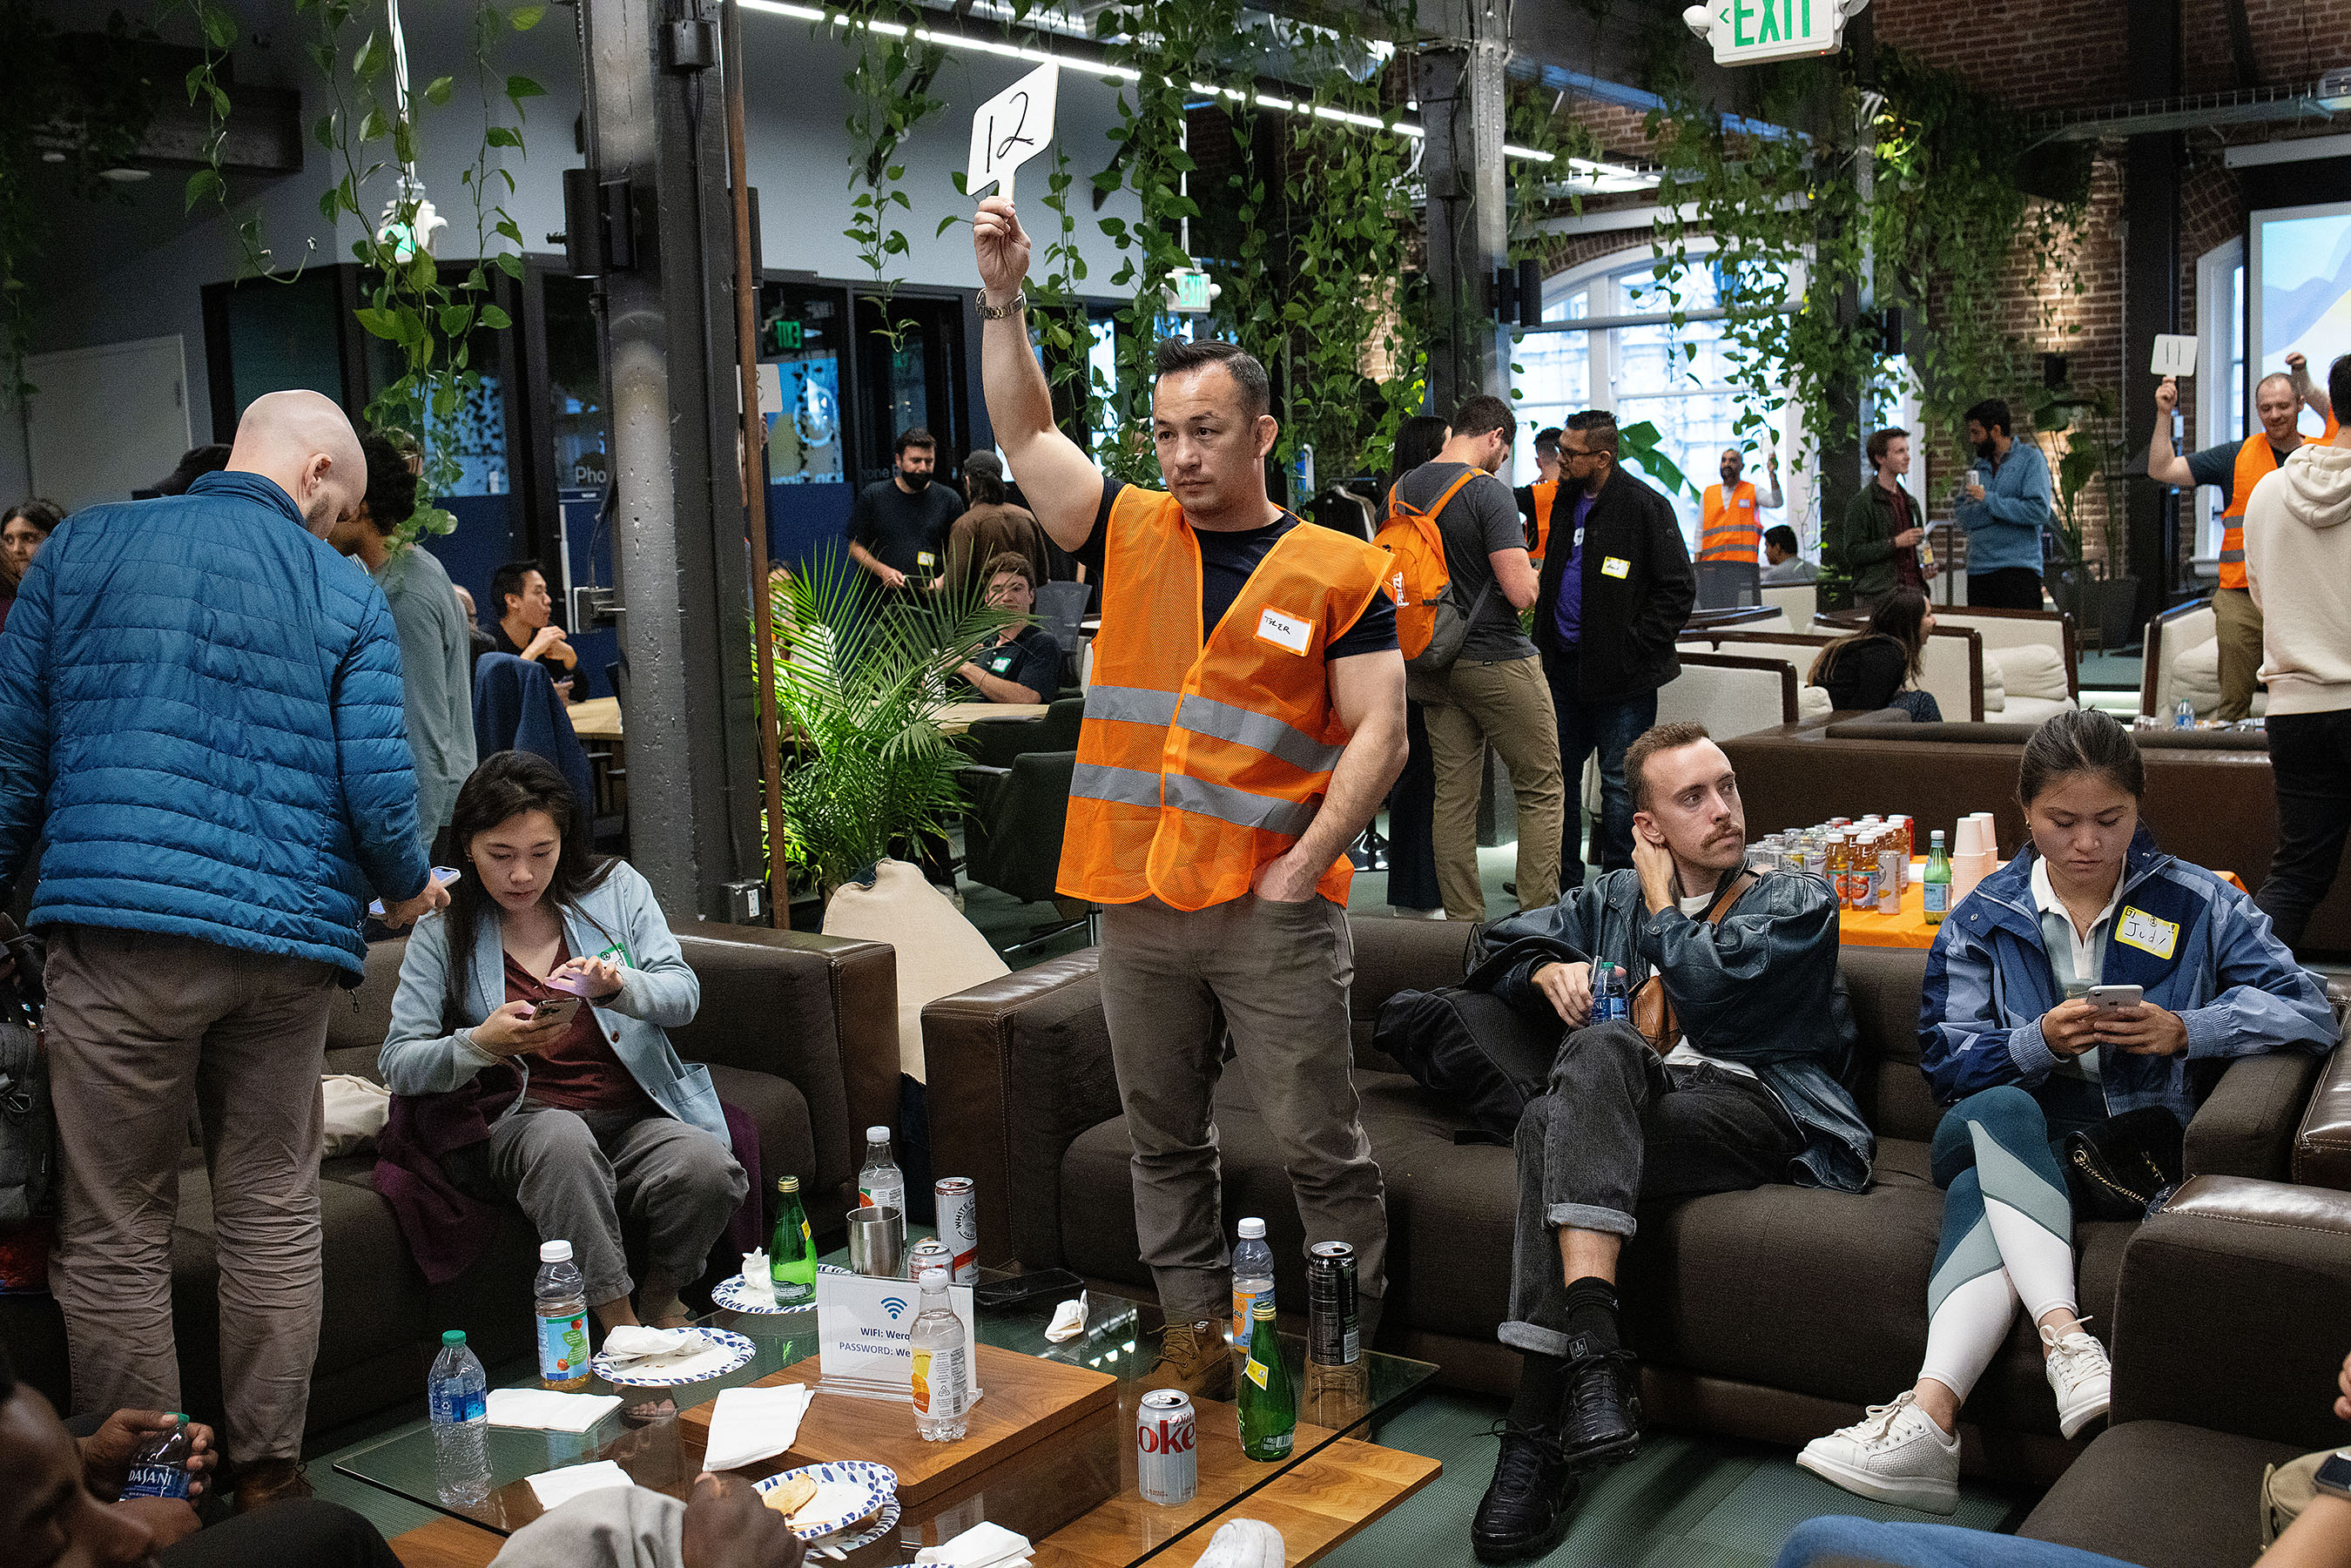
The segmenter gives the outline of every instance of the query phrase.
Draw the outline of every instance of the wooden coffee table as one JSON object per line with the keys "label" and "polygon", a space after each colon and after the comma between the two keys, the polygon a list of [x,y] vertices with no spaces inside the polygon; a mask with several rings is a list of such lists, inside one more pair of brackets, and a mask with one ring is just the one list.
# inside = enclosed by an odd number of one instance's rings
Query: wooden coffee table
{"label": "wooden coffee table", "polygon": [[[1000,1436],[1016,1408],[1050,1425],[1043,1441],[1007,1444],[1003,1458],[946,1463],[956,1446],[914,1445],[908,1407],[825,1393],[812,1407],[793,1454],[743,1470],[754,1478],[835,1453],[870,1421],[874,1458],[906,1467],[897,1529],[847,1559],[856,1568],[911,1563],[915,1552],[987,1520],[1029,1536],[1040,1568],[1127,1568],[1146,1561],[1179,1568],[1195,1562],[1226,1518],[1259,1518],[1281,1531],[1290,1565],[1311,1563],[1427,1484],[1442,1469],[1437,1460],[1379,1447],[1361,1434],[1409,1398],[1436,1369],[1406,1359],[1369,1354],[1351,1383],[1306,1406],[1289,1460],[1261,1465],[1240,1454],[1235,1406],[1197,1400],[1199,1490],[1189,1504],[1149,1504],[1137,1492],[1134,1420],[1161,1322],[1156,1307],[1095,1291],[1088,1333],[1061,1346],[1042,1337],[1053,1302],[980,1317],[982,1377]],[[442,1503],[434,1493],[431,1431],[421,1422],[337,1459],[337,1469],[449,1515],[392,1542],[409,1568],[478,1568],[539,1511],[523,1476],[566,1463],[613,1458],[640,1483],[683,1498],[700,1469],[708,1404],[726,1386],[815,1378],[813,1312],[758,1317],[722,1312],[705,1321],[750,1336],[757,1351],[751,1364],[728,1376],[669,1391],[683,1414],[643,1428],[628,1428],[616,1414],[580,1437],[492,1430],[492,1495],[471,1508]],[[1284,1336],[1293,1376],[1302,1379],[1302,1341]],[[643,1401],[659,1391],[611,1389],[597,1382],[590,1390]],[[1041,1361],[1036,1379],[1008,1375],[1026,1356]]]}

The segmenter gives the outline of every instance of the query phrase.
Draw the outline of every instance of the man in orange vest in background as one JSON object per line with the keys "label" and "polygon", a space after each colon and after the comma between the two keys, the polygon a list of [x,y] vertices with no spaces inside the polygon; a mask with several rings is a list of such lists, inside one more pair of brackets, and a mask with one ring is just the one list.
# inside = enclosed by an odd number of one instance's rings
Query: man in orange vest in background
{"label": "man in orange vest in background", "polygon": [[2306,403],[2326,422],[2320,441],[2331,441],[2338,426],[2325,393],[2310,382],[2304,356],[2297,352],[2284,357],[2290,371],[2263,377],[2254,390],[2254,411],[2262,429],[2241,443],[2222,443],[2183,456],[2175,454],[2171,423],[2179,392],[2175,379],[2165,376],[2155,393],[2158,416],[2147,452],[2147,474],[2158,482],[2186,489],[2210,484],[2228,496],[2217,590],[2212,598],[2217,630],[2220,701],[2216,716],[2226,722],[2248,717],[2263,652],[2262,617],[2248,588],[2242,529],[2243,515],[2255,486],[2304,442],[2297,428],[2300,409]]}
{"label": "man in orange vest in background", "polygon": [[1540,476],[1535,484],[1514,488],[1513,497],[1524,523],[1531,563],[1540,570],[1544,555],[1552,515],[1556,500],[1562,472],[1561,449],[1562,427],[1552,426],[1539,430],[1532,444]]}
{"label": "man in orange vest in background", "polygon": [[1761,565],[1763,528],[1760,510],[1779,508],[1783,505],[1775,453],[1767,455],[1768,500],[1752,482],[1743,478],[1744,456],[1736,447],[1724,449],[1720,456],[1720,482],[1705,489],[1702,505],[1702,538],[1698,559],[1702,562],[1731,562],[1745,565]]}
{"label": "man in orange vest in background", "polygon": [[1153,1270],[1167,1327],[1144,1385],[1231,1398],[1233,1364],[1221,1330],[1234,1303],[1211,1103],[1228,1030],[1238,1065],[1290,1171],[1308,1244],[1339,1240],[1355,1249],[1362,1343],[1372,1343],[1384,1291],[1384,1193],[1352,1082],[1347,848],[1372,817],[1406,757],[1405,685],[1386,551],[1300,519],[1269,499],[1263,464],[1278,435],[1264,368],[1230,343],[1162,342],[1150,432],[1168,493],[1109,481],[1057,424],[1022,313],[1030,240],[1000,194],[981,203],[974,218],[985,394],[996,438],[1037,518],[1102,584],[1102,616],[1069,804],[1058,891],[1103,906],[1099,983],[1130,1137],[1140,1259]]}

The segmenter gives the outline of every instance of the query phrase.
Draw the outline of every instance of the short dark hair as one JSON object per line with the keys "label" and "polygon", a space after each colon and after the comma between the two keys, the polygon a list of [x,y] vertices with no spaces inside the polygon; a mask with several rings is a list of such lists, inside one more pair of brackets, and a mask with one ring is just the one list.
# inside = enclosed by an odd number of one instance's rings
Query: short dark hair
{"label": "short dark hair", "polygon": [[418,478],[410,469],[407,455],[393,440],[380,433],[371,432],[360,440],[367,468],[365,504],[370,523],[380,535],[390,536],[414,513]]}
{"label": "short dark hair", "polygon": [[1619,453],[1618,426],[1614,413],[1604,410],[1585,410],[1571,415],[1565,422],[1564,430],[1585,435],[1592,448],[1614,458]]}
{"label": "short dark hair", "polygon": [[893,443],[893,456],[903,456],[909,448],[922,448],[935,451],[937,444],[932,434],[925,427],[915,426],[900,433]]}
{"label": "short dark hair", "polygon": [[1155,352],[1156,375],[1162,377],[1222,364],[1241,390],[1243,412],[1252,418],[1271,413],[1270,382],[1262,363],[1237,344],[1215,340],[1187,340],[1173,337],[1161,340]]}
{"label": "short dark hair", "polygon": [[968,454],[961,465],[968,501],[973,506],[1001,504],[1008,499],[1008,491],[1001,461],[995,452],[979,448]]}
{"label": "short dark hair", "polygon": [[195,479],[206,474],[225,470],[232,451],[228,444],[212,443],[192,448],[183,455],[172,473],[155,484],[153,490],[157,496],[177,496],[184,493]]}
{"label": "short dark hair", "polygon": [[1036,573],[1034,565],[1028,558],[1015,551],[1002,551],[988,559],[979,580],[983,585],[991,583],[998,575],[1009,573],[1020,576],[1033,590],[1036,585]]}
{"label": "short dark hair", "polygon": [[1786,525],[1776,525],[1767,529],[1763,537],[1766,544],[1776,547],[1792,555],[1799,551],[1800,542],[1793,529]]}
{"label": "short dark hair", "polygon": [[1898,438],[1907,439],[1908,432],[1905,427],[1885,427],[1873,432],[1866,440],[1865,448],[1867,458],[1874,465],[1883,461],[1893,441]]}
{"label": "short dark hair", "polygon": [[1538,455],[1556,455],[1560,448],[1561,426],[1551,426],[1539,431],[1534,438],[1533,447]]}
{"label": "short dark hair", "polygon": [[1710,733],[1703,724],[1693,721],[1672,721],[1656,725],[1637,737],[1625,752],[1623,765],[1625,777],[1635,810],[1647,810],[1646,764],[1656,754],[1711,739]]}
{"label": "short dark hair", "polygon": [[1407,417],[1399,425],[1393,447],[1393,466],[1386,489],[1392,489],[1404,475],[1434,459],[1443,446],[1448,426],[1443,418],[1429,413]]}
{"label": "short dark hair", "polygon": [[528,575],[535,572],[545,575],[540,563],[536,559],[508,561],[496,569],[490,581],[490,597],[494,620],[502,620],[507,612],[506,601],[509,596],[520,597],[524,591],[524,582]]}
{"label": "short dark hair", "polygon": [[1996,428],[2006,434],[2013,435],[2012,419],[2009,406],[2004,400],[1994,398],[1984,400],[1968,409],[1963,417],[1965,421],[1980,423],[1988,431]]}
{"label": "short dark hair", "polygon": [[2328,387],[2331,405],[2338,411],[2351,406],[2351,353],[2335,359],[2328,371]]}
{"label": "short dark hair", "polygon": [[2026,808],[2062,778],[2079,772],[2102,772],[2137,800],[2145,795],[2144,760],[2133,736],[2111,714],[2095,708],[2064,710],[2045,720],[2025,743],[2020,764],[2018,802]]}
{"label": "short dark hair", "polygon": [[5,528],[6,524],[21,517],[42,530],[44,534],[54,533],[67,515],[58,504],[44,498],[33,497],[11,506],[0,517],[0,528]]}
{"label": "short dark hair", "polygon": [[1455,437],[1482,435],[1498,431],[1503,434],[1506,443],[1515,441],[1518,421],[1507,402],[1499,397],[1489,394],[1476,394],[1463,401],[1454,413],[1450,423]]}

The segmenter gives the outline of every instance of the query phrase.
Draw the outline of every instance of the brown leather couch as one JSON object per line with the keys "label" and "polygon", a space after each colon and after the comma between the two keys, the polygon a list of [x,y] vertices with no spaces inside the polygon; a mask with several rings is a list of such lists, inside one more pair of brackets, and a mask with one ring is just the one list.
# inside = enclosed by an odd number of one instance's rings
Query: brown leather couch
{"label": "brown leather couch", "polygon": [[[1750,835],[1815,823],[1833,816],[1901,810],[1918,820],[1922,853],[1928,829],[1947,831],[1966,811],[1992,810],[2001,848],[2012,853],[2027,834],[2015,790],[2022,749],[2033,727],[2003,725],[1907,725],[1853,721],[1817,727],[1785,726],[1742,734],[1722,743],[1738,771]],[[2137,736],[2147,775],[2143,816],[2163,849],[2195,864],[2234,873],[2252,892],[2265,881],[2276,837],[2274,783],[2262,733],[2150,731]],[[2343,869],[2304,930],[2304,956],[2351,955],[2351,850]]]}
{"label": "brown leather couch", "polygon": [[[1924,1350],[1928,1283],[1943,1203],[1928,1173],[1928,1141],[1939,1116],[1918,1070],[1916,1029],[1924,952],[1849,947],[1843,962],[1861,1043],[1853,1090],[1879,1137],[1876,1186],[1859,1196],[1777,1186],[1651,1208],[1624,1263],[1627,1325],[1644,1361],[1648,1407],[1658,1422],[1794,1445],[1838,1427],[1910,1385]],[[924,1015],[936,1167],[977,1177],[983,1263],[1068,1269],[1147,1295],[1133,1217],[1127,1143],[1091,949],[930,1004]],[[1382,1348],[1437,1362],[1442,1382],[1501,1393],[1514,1385],[1519,1361],[1493,1339],[1506,1311],[1516,1173],[1510,1149],[1454,1142],[1468,1123],[1370,1048],[1374,1017],[1391,994],[1458,982],[1468,933],[1463,925],[1355,919],[1354,1053],[1365,1122],[1387,1184],[1391,1255]],[[2282,1054],[2232,1063],[2187,1134],[2191,1172],[2282,1182],[2290,1177],[2296,1131],[2322,1061]],[[2048,1481],[2086,1445],[2061,1439],[2032,1333],[2021,1322],[1967,1407],[1967,1461],[1972,1469]],[[1301,1234],[1279,1151],[1237,1073],[1217,1091],[1226,1222],[1262,1215],[1275,1242],[1281,1300],[1302,1302]],[[2090,1222],[2078,1226],[2083,1311],[2112,1324],[2136,1226]]]}
{"label": "brown leather couch", "polygon": [[[683,950],[702,985],[695,1022],[671,1033],[682,1057],[707,1064],[722,1101],[747,1111],[760,1126],[761,1166],[769,1191],[778,1174],[799,1174],[811,1224],[820,1232],[838,1231],[853,1191],[862,1127],[895,1122],[898,1069],[894,952],[885,944],[720,925],[679,935]],[[325,1301],[307,1424],[315,1434],[417,1399],[441,1331],[460,1326],[490,1367],[530,1353],[529,1303],[538,1237],[517,1207],[504,1211],[493,1246],[461,1280],[431,1288],[413,1262],[390,1207],[371,1186],[372,1154],[329,1159],[322,1166]],[[193,1149],[181,1175],[181,1201],[174,1233],[173,1312],[186,1408],[203,1420],[220,1420],[217,1270],[208,1177]],[[405,941],[372,944],[363,986],[336,998],[330,1013],[327,1070],[381,1079],[376,1068]],[[69,1395],[61,1315],[50,1298],[0,1297],[0,1333],[23,1375],[66,1410]]]}

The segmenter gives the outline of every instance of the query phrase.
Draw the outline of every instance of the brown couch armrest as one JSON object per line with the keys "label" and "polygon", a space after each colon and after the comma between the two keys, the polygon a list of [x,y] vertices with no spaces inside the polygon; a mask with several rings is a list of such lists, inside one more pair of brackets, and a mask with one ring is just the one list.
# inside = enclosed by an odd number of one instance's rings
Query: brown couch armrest
{"label": "brown couch armrest", "polygon": [[2292,1177],[2296,1183],[2351,1192],[2351,1051],[2340,1046],[2320,1063],[2315,1088],[2310,1094],[2295,1136],[2292,1155]]}
{"label": "brown couch armrest", "polygon": [[761,928],[705,925],[679,934],[682,949],[701,984],[701,1002],[694,1022],[671,1032],[681,1055],[695,1061],[771,1073],[793,1082],[808,1102],[818,1169],[804,1178],[814,1189],[850,1200],[864,1125],[895,1123],[899,1071],[894,949],[884,944]]}
{"label": "brown couch armrest", "polygon": [[1097,976],[1098,949],[1090,949],[987,982],[924,1007],[923,1022],[934,1169],[941,1176],[969,1176],[976,1183],[981,1263],[1059,1266],[1063,1262],[1059,1218],[1061,1157],[1079,1134],[1120,1114],[1120,1102]]}
{"label": "brown couch armrest", "polygon": [[2231,1061],[2189,1124],[2185,1135],[2185,1169],[2188,1175],[2231,1176],[2281,1182],[2291,1180],[2295,1129],[2325,1060],[2302,1051],[2278,1051],[2240,1058]]}
{"label": "brown couch armrest", "polygon": [[2351,1344],[2351,1194],[2220,1176],[2190,1179],[2131,1238],[2125,1255],[2114,1333],[2113,1422],[2165,1419],[2313,1449],[2342,1441],[2342,1425],[2331,1415],[2337,1373]]}

